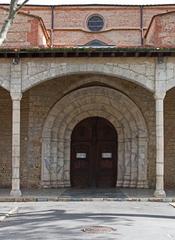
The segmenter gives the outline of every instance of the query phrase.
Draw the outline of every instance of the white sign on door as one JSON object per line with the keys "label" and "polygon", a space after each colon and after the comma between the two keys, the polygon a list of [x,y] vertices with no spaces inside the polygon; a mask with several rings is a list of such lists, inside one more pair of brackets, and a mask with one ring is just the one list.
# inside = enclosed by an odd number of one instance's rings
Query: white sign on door
{"label": "white sign on door", "polygon": [[85,159],[86,157],[86,153],[76,153],[76,158]]}
{"label": "white sign on door", "polygon": [[112,153],[102,153],[102,158],[112,158]]}

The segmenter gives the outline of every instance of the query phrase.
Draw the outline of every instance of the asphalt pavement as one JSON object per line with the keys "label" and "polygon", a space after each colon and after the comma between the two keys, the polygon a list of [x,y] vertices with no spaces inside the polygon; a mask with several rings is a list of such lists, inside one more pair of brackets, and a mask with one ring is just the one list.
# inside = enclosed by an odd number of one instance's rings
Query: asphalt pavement
{"label": "asphalt pavement", "polygon": [[93,202],[55,202],[7,203],[0,203],[0,209],[1,217],[4,213],[6,216],[0,223],[0,239],[7,240],[41,240],[88,240],[92,239],[105,240],[155,240],[175,240],[175,208],[166,202],[162,203],[157,202],[116,202],[112,201],[108,202],[97,201]]}

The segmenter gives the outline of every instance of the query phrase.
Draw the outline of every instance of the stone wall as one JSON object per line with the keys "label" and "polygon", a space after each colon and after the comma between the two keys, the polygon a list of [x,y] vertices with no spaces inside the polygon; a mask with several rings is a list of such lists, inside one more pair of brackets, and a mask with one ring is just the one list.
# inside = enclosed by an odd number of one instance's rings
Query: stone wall
{"label": "stone wall", "polygon": [[28,92],[24,94],[21,101],[21,161],[20,170],[21,184],[22,188],[23,186],[28,187],[28,182],[29,172],[30,172],[27,159],[28,159],[28,135],[29,117],[29,94]]}
{"label": "stone wall", "polygon": [[[25,93],[23,97],[29,96],[28,105],[29,103],[29,121],[27,137],[27,158],[22,157],[24,164],[28,166],[28,171],[25,175],[28,179],[28,185],[31,187],[37,187],[40,185],[41,173],[41,140],[44,121],[47,115],[50,108],[63,96],[66,91],[66,88],[71,85],[71,78],[63,77],[63,78],[46,82],[35,87]],[[78,77],[77,79],[77,80],[82,77]],[[25,127],[27,131],[27,126],[25,126]]]}
{"label": "stone wall", "polygon": [[11,185],[11,171],[12,173],[11,166],[11,160],[12,136],[11,138],[12,132],[12,127],[11,129],[12,122],[11,118],[12,112],[12,107],[11,98],[8,92],[0,87],[0,186],[2,187],[6,187]]}
{"label": "stone wall", "polygon": [[175,185],[175,101],[174,103],[175,95],[175,88],[174,88],[167,92],[167,93],[164,104],[165,112],[164,111],[165,121],[165,185],[168,187],[174,187]]}
{"label": "stone wall", "polygon": [[151,91],[154,92],[155,86],[155,80],[154,76],[155,72],[155,58],[147,58],[143,57],[137,58],[136,57],[132,58],[129,57],[123,58],[122,57],[116,58],[86,58],[75,57],[77,58],[40,58],[30,59],[32,58],[22,60],[21,65],[22,73],[21,77],[22,85],[22,90],[23,92],[32,87],[38,84],[46,81],[52,79],[63,76],[75,74],[82,74],[93,73],[102,74],[106,75],[119,77],[123,79],[123,81],[128,80],[142,86]]}
{"label": "stone wall", "polygon": [[[74,58],[76,59],[68,58],[22,59],[18,65],[12,65],[12,59],[3,59],[0,64],[0,84],[10,91],[13,92],[22,90],[24,92],[21,104],[21,181],[23,187],[37,187],[40,185],[41,173],[41,140],[43,125],[48,113],[55,103],[68,93],[83,86],[97,85],[108,86],[115,88],[127,95],[138,107],[144,116],[147,126],[149,138],[148,141],[148,172],[149,186],[155,186],[155,102],[154,95],[156,79],[160,79],[162,83],[162,90],[168,90],[165,102],[165,180],[166,186],[175,186],[174,171],[174,144],[175,140],[173,135],[174,125],[174,89],[170,90],[174,85],[174,57],[165,59],[161,64],[154,65],[157,63],[155,58],[102,58],[84,59]],[[11,101],[9,93],[1,88],[0,95],[1,102],[0,111],[0,144],[2,158],[0,160],[2,164],[1,178],[0,182],[2,186],[11,186]],[[158,74],[155,77],[155,68]]]}
{"label": "stone wall", "polygon": [[[116,78],[96,75],[78,75],[74,76],[70,76],[59,78],[55,80],[49,81],[33,88],[24,95],[27,100],[27,94],[29,97],[29,118],[28,141],[27,159],[25,153],[22,157],[24,166],[28,166],[28,171],[26,168],[26,171],[22,170],[24,175],[22,179],[22,184],[26,185],[24,179],[28,178],[27,186],[33,187],[37,187],[40,185],[41,175],[41,145],[42,130],[45,119],[49,111],[56,102],[68,92],[74,89],[83,86],[98,85],[108,84],[129,96],[136,104],[140,109],[143,114],[146,121],[149,133],[148,146],[148,170],[149,186],[154,186],[155,166],[155,130],[154,126],[155,122],[154,107],[154,100],[152,94],[140,87],[126,81],[124,82]],[[23,137],[26,134],[22,133]],[[24,106],[23,111],[24,113]]]}

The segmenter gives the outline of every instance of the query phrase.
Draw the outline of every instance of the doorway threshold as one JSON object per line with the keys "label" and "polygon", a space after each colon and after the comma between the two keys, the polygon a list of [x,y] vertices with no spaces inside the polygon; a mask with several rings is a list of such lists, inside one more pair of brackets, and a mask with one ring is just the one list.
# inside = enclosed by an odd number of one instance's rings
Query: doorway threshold
{"label": "doorway threshold", "polygon": [[119,188],[68,188],[70,189],[66,189],[61,195],[61,197],[85,198],[126,198],[127,196],[126,194],[122,192]]}

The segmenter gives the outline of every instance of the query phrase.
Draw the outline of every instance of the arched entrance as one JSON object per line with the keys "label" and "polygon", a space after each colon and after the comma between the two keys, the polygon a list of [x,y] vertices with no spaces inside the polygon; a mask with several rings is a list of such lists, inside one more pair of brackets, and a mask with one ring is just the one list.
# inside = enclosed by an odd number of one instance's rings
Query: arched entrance
{"label": "arched entrance", "polygon": [[84,119],[97,116],[108,120],[114,127],[117,133],[118,139],[118,152],[117,177],[116,186],[121,187],[134,187],[143,188],[147,187],[147,154],[148,136],[147,127],[142,113],[138,107],[128,96],[117,90],[101,86],[94,86],[92,87],[85,87],[71,92],[58,101],[49,112],[43,127],[42,138],[42,163],[41,182],[42,186],[47,187],[53,186],[54,187],[70,187],[71,185],[70,177],[71,173],[70,169],[71,161],[71,139],[72,133],[76,126]]}
{"label": "arched entrance", "polygon": [[72,133],[71,140],[71,185],[74,187],[115,187],[117,178],[117,134],[115,129],[110,122],[103,118],[99,117],[91,117],[84,120],[77,124]]}

